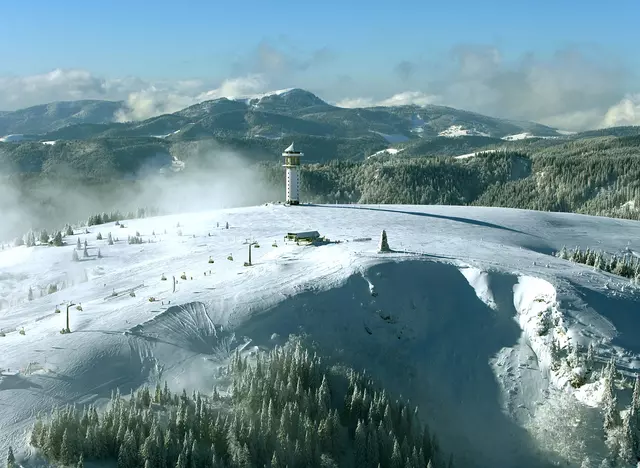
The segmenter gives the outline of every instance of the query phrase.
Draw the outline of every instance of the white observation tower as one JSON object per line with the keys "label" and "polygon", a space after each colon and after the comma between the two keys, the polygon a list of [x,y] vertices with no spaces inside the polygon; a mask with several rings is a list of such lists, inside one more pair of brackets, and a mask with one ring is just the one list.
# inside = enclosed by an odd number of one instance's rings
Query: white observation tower
{"label": "white observation tower", "polygon": [[299,203],[300,180],[299,175],[300,161],[300,157],[304,155],[303,153],[295,150],[293,143],[288,147],[286,148],[282,154],[284,161],[283,167],[286,167],[286,194],[285,203],[292,205],[298,205]]}

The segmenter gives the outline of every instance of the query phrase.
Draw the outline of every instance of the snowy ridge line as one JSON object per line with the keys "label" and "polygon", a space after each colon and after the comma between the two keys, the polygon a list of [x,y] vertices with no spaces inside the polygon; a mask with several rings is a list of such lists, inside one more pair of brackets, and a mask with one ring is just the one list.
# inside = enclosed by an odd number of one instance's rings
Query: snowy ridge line
{"label": "snowy ridge line", "polygon": [[[10,445],[21,449],[36,412],[47,412],[62,401],[102,401],[116,385],[126,392],[162,378],[178,390],[210,392],[219,364],[244,337],[264,349],[279,343],[278,338],[303,330],[314,340],[350,364],[369,370],[394,392],[408,394],[444,426],[442,433],[451,435],[447,442],[463,451],[472,445],[478,466],[509,466],[482,462],[525,426],[522,421],[536,417],[535,404],[562,395],[599,406],[597,380],[573,391],[565,384],[573,377],[566,366],[553,377],[551,338],[594,343],[598,356],[612,355],[632,372],[640,342],[636,332],[638,295],[626,282],[556,257],[548,253],[575,243],[576,232],[580,232],[580,245],[599,245],[607,251],[640,250],[640,223],[570,214],[494,208],[400,205],[343,210],[358,205],[286,207],[273,205],[129,220],[119,237],[139,231],[145,240],[154,229],[158,241],[140,247],[121,241],[112,246],[94,236],[114,229],[113,223],[89,227],[89,249],[101,248],[104,258],[88,263],[72,262],[73,242],[61,247],[13,247],[0,252],[0,296],[4,299],[0,327],[8,333],[0,339],[0,369],[44,366],[57,374],[47,377],[36,373],[2,381],[3,412],[0,416],[0,453]],[[27,301],[27,289],[74,275],[87,266],[88,281],[72,282],[66,289]],[[280,242],[286,232],[312,229],[339,243],[304,247]],[[59,334],[65,314],[53,314],[56,305],[71,298],[85,310],[70,312],[71,335]],[[147,289],[136,297],[123,294],[117,302],[102,300],[114,288],[120,292],[143,282]],[[262,244],[252,252],[253,267],[243,267],[249,249],[241,242],[250,236]],[[175,293],[162,277],[184,273],[194,280],[180,281]],[[391,253],[377,253],[381,231],[386,230]],[[552,324],[546,334],[538,335],[542,317]],[[464,420],[464,437],[451,421]],[[233,226],[229,231],[215,228],[218,221]],[[492,445],[476,440],[484,431]],[[168,313],[159,300],[177,306]],[[190,310],[199,301],[207,311]],[[177,221],[186,235],[176,235]],[[514,442],[513,451],[526,449]],[[24,325],[26,335],[14,332]],[[225,260],[231,252],[236,260]]]}

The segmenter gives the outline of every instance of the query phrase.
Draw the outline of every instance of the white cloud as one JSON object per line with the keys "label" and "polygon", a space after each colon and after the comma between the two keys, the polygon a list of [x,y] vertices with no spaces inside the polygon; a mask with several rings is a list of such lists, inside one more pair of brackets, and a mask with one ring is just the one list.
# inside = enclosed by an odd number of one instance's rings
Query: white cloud
{"label": "white cloud", "polygon": [[182,86],[166,86],[160,87],[153,85],[146,89],[128,94],[126,101],[126,108],[116,113],[115,119],[121,122],[135,120],[141,120],[163,114],[176,112],[189,106],[197,103],[222,97],[238,97],[260,93],[268,90],[268,83],[264,76],[257,74],[224,80],[217,88],[206,90],[201,82],[195,81],[184,82]]}
{"label": "white cloud", "polygon": [[605,127],[636,125],[640,125],[640,94],[634,94],[626,97],[616,104],[608,109],[603,120],[602,126]]}
{"label": "white cloud", "polygon": [[424,93],[420,91],[407,91],[395,94],[388,98],[377,100],[370,98],[349,98],[338,101],[335,105],[346,108],[356,108],[382,106],[393,106],[412,105],[425,106],[425,105],[438,103],[440,98],[437,96]]}
{"label": "white cloud", "polygon": [[381,75],[376,79],[362,79],[336,74],[335,80],[330,79],[329,71],[307,73],[311,68],[330,63],[332,52],[321,48],[311,54],[285,53],[268,43],[262,43],[249,58],[239,62],[235,70],[236,76],[217,82],[196,79],[171,81],[163,80],[146,80],[135,77],[112,78],[99,76],[82,69],[59,69],[38,75],[0,77],[0,110],[10,110],[60,100],[91,99],[123,100],[127,107],[115,116],[118,121],[137,120],[175,111],[196,103],[221,97],[237,97],[258,94],[272,90],[291,87],[305,88],[342,107],[359,107],[439,104],[499,117],[534,121],[566,130],[579,130],[620,125],[640,125],[640,88],[629,70],[605,56],[599,56],[576,49],[560,50],[550,57],[543,58],[531,53],[514,60],[506,60],[496,47],[473,45],[456,46],[452,51],[450,62],[423,64],[404,60],[388,71],[396,77]]}

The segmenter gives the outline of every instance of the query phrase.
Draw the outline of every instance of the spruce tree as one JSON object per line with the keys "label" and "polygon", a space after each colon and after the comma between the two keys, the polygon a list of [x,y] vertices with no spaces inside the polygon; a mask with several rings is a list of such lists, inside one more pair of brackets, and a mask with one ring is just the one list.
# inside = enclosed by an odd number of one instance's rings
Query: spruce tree
{"label": "spruce tree", "polygon": [[40,234],[39,241],[40,239],[41,244],[48,244],[49,240],[49,235],[47,231],[46,230],[42,230]]}
{"label": "spruce tree", "polygon": [[107,241],[108,245],[114,245],[114,241],[113,240],[112,235],[109,231],[108,236],[108,237]]}
{"label": "spruce tree", "polygon": [[82,453],[81,452],[79,459],[77,463],[76,468],[84,468],[84,457]]}
{"label": "spruce tree", "polygon": [[102,235],[99,231],[96,237],[97,240],[102,240],[103,238],[102,239]]}
{"label": "spruce tree", "polygon": [[86,243],[85,241],[85,245],[83,251],[83,257],[85,258],[89,257],[87,248]]}
{"label": "spruce tree", "polygon": [[616,371],[613,358],[612,358],[605,371],[604,385],[605,384],[603,399],[604,423],[603,425],[605,432],[608,436],[611,436],[614,429],[621,425],[620,416],[617,407],[617,397],[615,391],[615,379]]}
{"label": "spruce tree", "polygon": [[8,467],[6,468],[16,468],[17,466],[14,455],[13,450],[11,446],[9,446],[8,449],[6,466]]}
{"label": "spruce tree", "polygon": [[55,234],[53,241],[53,245],[58,247],[63,245],[63,241],[62,234],[59,230]]}
{"label": "spruce tree", "polygon": [[82,246],[81,242],[78,236],[76,247],[77,250],[79,250],[83,247]]}
{"label": "spruce tree", "polygon": [[63,434],[62,441],[60,448],[60,454],[59,458],[61,463],[65,465],[68,465],[72,463],[74,455],[74,448],[72,445],[72,441],[70,440],[68,431],[65,427]]}
{"label": "spruce tree", "polygon": [[79,261],[79,256],[78,258],[77,250],[74,249],[72,253],[72,261],[77,262]]}
{"label": "spruce tree", "polygon": [[359,420],[355,431],[354,440],[354,460],[355,466],[361,466],[363,467],[367,465],[367,444],[365,428],[362,420]]}
{"label": "spruce tree", "polygon": [[28,300],[31,301],[34,299],[34,295],[33,291],[31,287],[29,287],[28,294]]}

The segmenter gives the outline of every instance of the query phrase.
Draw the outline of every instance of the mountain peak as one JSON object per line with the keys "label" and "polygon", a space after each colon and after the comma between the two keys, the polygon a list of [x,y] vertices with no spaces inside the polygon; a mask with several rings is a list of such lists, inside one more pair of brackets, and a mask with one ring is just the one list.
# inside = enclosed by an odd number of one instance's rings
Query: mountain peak
{"label": "mountain peak", "polygon": [[255,108],[263,108],[269,111],[271,107],[275,107],[273,111],[282,106],[286,107],[291,110],[295,110],[317,106],[329,106],[329,104],[321,99],[317,96],[309,91],[299,88],[288,88],[262,94],[248,99],[247,104]]}

